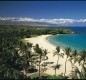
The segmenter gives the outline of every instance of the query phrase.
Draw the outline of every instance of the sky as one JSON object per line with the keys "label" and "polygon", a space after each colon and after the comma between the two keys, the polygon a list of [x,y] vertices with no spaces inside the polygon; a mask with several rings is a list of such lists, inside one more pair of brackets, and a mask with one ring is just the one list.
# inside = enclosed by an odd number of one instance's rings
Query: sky
{"label": "sky", "polygon": [[15,21],[13,20],[20,21],[29,21],[36,22],[34,21],[41,22],[45,22],[57,24],[71,24],[76,23],[80,24],[79,23],[84,25],[85,24],[86,26],[86,1],[0,1],[0,20],[10,20]]}
{"label": "sky", "polygon": [[66,1],[3,1],[1,2],[0,0],[0,17],[23,17],[38,18],[36,19],[43,18],[50,18],[48,19],[57,18],[68,18],[77,19],[86,18],[86,1],[68,1],[70,2]]}

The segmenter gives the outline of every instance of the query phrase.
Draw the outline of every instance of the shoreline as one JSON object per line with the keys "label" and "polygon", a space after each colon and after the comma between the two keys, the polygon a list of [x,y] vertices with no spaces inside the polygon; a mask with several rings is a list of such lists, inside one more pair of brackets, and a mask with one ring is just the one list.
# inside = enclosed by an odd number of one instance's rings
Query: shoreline
{"label": "shoreline", "polygon": [[[48,60],[46,61],[51,62],[55,62],[49,66],[48,65],[48,70],[45,72],[43,73],[46,73],[50,75],[54,75],[55,74],[55,70],[50,66],[52,66],[56,65],[58,57],[57,55],[53,57],[53,52],[56,48],[56,46],[49,42],[48,39],[50,36],[54,36],[52,35],[43,35],[39,36],[30,38],[26,38],[24,39],[28,42],[30,42],[34,44],[32,45],[39,44],[40,47],[44,49],[47,49],[49,53],[46,55],[48,56]],[[57,75],[64,73],[65,69],[65,65],[66,55],[64,54],[64,58],[61,58],[60,56],[59,63],[60,65],[61,63],[61,66],[59,70],[57,68]],[[67,63],[67,68],[66,75],[69,75],[70,71],[71,73],[72,68],[71,64],[68,60]],[[60,53],[64,53],[62,47],[61,49],[60,47]],[[77,63],[76,65],[78,66]]]}
{"label": "shoreline", "polygon": [[[57,47],[59,45],[56,45],[52,43],[49,41],[49,37],[54,36],[53,35],[47,36],[47,40],[45,37],[46,41],[47,42],[53,46]],[[63,49],[60,45],[60,50],[63,50],[64,48]],[[56,34],[59,35],[61,34]]]}
{"label": "shoreline", "polygon": [[47,35],[49,36],[45,37],[45,41],[53,46],[57,47],[55,46],[57,45],[55,45],[49,41],[49,37],[54,36],[52,35]]}

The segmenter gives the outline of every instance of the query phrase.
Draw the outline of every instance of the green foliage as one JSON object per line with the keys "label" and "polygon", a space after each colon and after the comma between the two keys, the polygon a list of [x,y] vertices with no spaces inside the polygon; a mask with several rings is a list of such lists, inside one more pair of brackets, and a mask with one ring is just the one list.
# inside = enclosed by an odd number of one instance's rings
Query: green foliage
{"label": "green foliage", "polygon": [[[58,34],[66,34],[70,33],[71,35],[72,31],[66,28],[62,28],[58,27],[57,28],[53,27],[55,28],[51,27],[39,27],[27,26],[19,25],[21,26],[13,25],[8,25],[10,26],[6,25],[0,25],[0,33],[1,37],[5,37],[9,36],[7,37],[12,37],[25,38],[25,37],[28,38],[32,36],[40,35],[47,34],[55,34],[53,35]],[[4,36],[2,36],[2,35],[3,35]]]}
{"label": "green foliage", "polygon": [[70,47],[66,47],[64,50],[64,51],[67,56],[67,59],[70,55],[71,49]]}
{"label": "green foliage", "polygon": [[78,67],[74,66],[69,76],[73,79],[86,79],[86,67],[83,65],[81,65],[81,70],[78,69]]}
{"label": "green foliage", "polygon": [[[39,78],[41,78],[40,74],[41,75],[40,73],[42,71],[40,70],[41,68],[40,69],[41,65],[41,61],[48,59],[47,56],[46,57],[47,53],[48,53],[46,49],[44,50],[40,48],[38,44],[37,44],[34,46],[34,50],[36,54],[37,52],[39,59],[38,58],[39,66],[38,64],[39,68]],[[47,58],[45,59],[44,60],[45,57]]]}
{"label": "green foliage", "polygon": [[[30,75],[31,79],[37,79],[35,78],[39,77],[39,73],[37,72],[34,73]],[[41,73],[41,77],[44,76],[48,76],[48,74],[41,72],[40,73]]]}
{"label": "green foliage", "polygon": [[[0,79],[30,79],[28,78],[20,71],[25,70],[27,74],[28,69],[30,66],[34,66],[35,67],[36,63],[35,65],[36,60],[40,60],[39,65],[39,71],[38,75],[37,73],[38,77],[39,75],[40,72],[40,77],[41,77],[42,73],[41,74],[40,68],[41,66],[40,65],[41,61],[45,59],[46,60],[48,59],[47,55],[48,51],[45,49],[40,48],[38,44],[36,44],[34,48],[34,52],[38,54],[31,53],[33,52],[31,50],[33,47],[32,43],[25,43],[25,40],[24,42],[23,38],[27,38],[39,35],[48,34],[54,34],[52,35],[59,34],[65,34],[72,33],[72,31],[68,29],[64,28],[60,28],[44,27],[39,27],[25,26],[19,25],[21,26],[13,25],[9,25],[11,26],[5,25],[0,25]],[[65,64],[65,73],[63,74],[66,74],[66,63],[68,58],[71,58],[71,62],[73,59],[75,62],[82,63],[81,65],[82,67],[81,72],[78,68],[74,69],[72,77],[74,79],[86,79],[86,50],[81,51],[79,56],[77,55],[77,51],[75,50],[71,56],[70,54],[71,50],[70,47],[68,47],[64,50],[67,57]],[[47,74],[49,80],[50,79],[66,79],[69,77],[61,75],[55,76],[50,76],[50,75],[48,76]],[[59,60],[60,55],[62,58],[63,54],[58,53],[60,52],[60,47],[57,47],[55,52],[54,55],[58,55],[58,58],[57,63]],[[55,66],[58,68],[61,66],[58,64]],[[39,59],[38,57],[39,55]],[[34,76],[36,76],[35,74]]]}
{"label": "green foliage", "polygon": [[47,79],[67,79],[69,77],[65,76],[64,78],[63,74],[61,74],[57,76],[53,75],[54,76],[49,75]]}

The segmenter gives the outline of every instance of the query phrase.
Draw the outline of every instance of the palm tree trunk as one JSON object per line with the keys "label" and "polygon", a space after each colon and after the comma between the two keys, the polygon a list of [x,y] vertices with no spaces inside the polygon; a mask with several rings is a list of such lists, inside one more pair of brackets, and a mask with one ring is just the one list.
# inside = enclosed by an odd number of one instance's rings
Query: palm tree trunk
{"label": "palm tree trunk", "polygon": [[41,61],[41,57],[40,55],[39,67],[39,80],[41,78],[40,71],[40,65]]}
{"label": "palm tree trunk", "polygon": [[39,63],[39,79],[40,77],[40,61]]}
{"label": "palm tree trunk", "polygon": [[64,77],[66,73],[66,67],[67,59],[66,57],[65,66],[65,68]]}
{"label": "palm tree trunk", "polygon": [[57,63],[58,65],[59,58],[59,54],[58,57]]}
{"label": "palm tree trunk", "polygon": [[55,77],[56,75],[56,67],[55,69]]}

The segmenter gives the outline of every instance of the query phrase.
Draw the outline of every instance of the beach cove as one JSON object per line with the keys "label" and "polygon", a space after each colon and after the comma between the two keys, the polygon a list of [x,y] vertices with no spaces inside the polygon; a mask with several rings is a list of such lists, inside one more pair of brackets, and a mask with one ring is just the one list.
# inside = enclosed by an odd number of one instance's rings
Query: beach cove
{"label": "beach cove", "polygon": [[60,34],[59,36],[57,35],[53,35],[53,36],[49,38],[49,42],[55,45],[55,46],[58,45],[62,48],[70,47],[73,51],[74,50],[76,49],[79,53],[81,50],[85,50],[86,48],[86,34]]}
{"label": "beach cove", "polygon": [[[52,45],[48,40],[49,37],[53,35],[43,35],[39,36],[30,38],[25,38],[26,42],[30,42],[34,44],[32,45],[39,44],[40,47],[44,49],[47,49],[49,53],[47,54],[48,58],[48,60],[46,61],[53,62],[55,63],[53,64],[48,66],[48,70],[44,73],[46,73],[50,75],[54,75],[55,73],[55,71],[51,66],[55,65],[57,62],[58,56],[54,56],[53,58],[53,51],[55,50],[56,46]],[[61,65],[60,69],[57,69],[57,75],[62,74],[60,73],[64,73],[65,69],[65,65],[66,55],[64,55],[64,58],[60,58],[59,61],[60,66]],[[67,66],[66,75],[68,76],[70,73],[72,69],[72,67],[70,61],[67,61]],[[81,67],[77,64],[79,63],[74,64],[80,69]],[[64,53],[63,49],[60,49],[60,53]]]}

